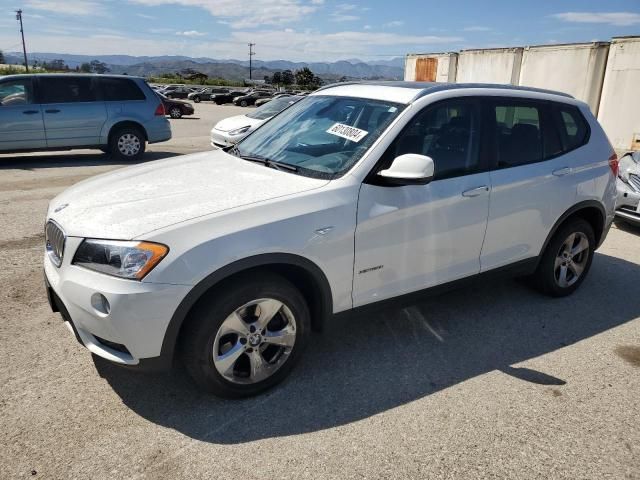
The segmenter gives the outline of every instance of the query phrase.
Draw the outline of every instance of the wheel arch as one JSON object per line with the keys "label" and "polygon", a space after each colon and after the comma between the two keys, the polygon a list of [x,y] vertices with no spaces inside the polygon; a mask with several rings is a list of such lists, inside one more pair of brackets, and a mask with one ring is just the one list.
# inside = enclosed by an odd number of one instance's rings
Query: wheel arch
{"label": "wheel arch", "polygon": [[593,228],[596,239],[596,248],[600,246],[602,240],[605,232],[606,212],[603,205],[599,202],[595,200],[587,200],[578,203],[566,211],[555,223],[547,237],[540,252],[540,256],[542,256],[552,238],[560,227],[568,221],[575,218],[581,218],[588,222]]}
{"label": "wheel arch", "polygon": [[210,292],[239,274],[245,274],[250,271],[270,271],[281,275],[291,281],[301,292],[305,298],[310,308],[312,328],[315,332],[321,330],[325,319],[333,313],[333,300],[330,285],[323,271],[313,261],[295,254],[273,253],[257,255],[236,261],[212,273],[195,286],[191,290],[181,302],[174,313],[166,330],[161,350],[161,357],[172,359],[181,336],[188,323],[189,315],[206,296]]}
{"label": "wheel arch", "polygon": [[136,121],[132,120],[120,120],[111,126],[107,138],[107,144],[110,145],[112,140],[113,135],[120,129],[127,127],[139,129],[143,133],[145,142],[148,140],[148,134],[146,130],[142,124]]}

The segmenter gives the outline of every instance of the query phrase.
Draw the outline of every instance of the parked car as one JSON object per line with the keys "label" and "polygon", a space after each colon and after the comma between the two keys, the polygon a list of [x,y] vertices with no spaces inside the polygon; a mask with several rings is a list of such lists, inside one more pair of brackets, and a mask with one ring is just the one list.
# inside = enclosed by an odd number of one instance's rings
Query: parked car
{"label": "parked car", "polygon": [[640,151],[630,152],[621,157],[620,162],[620,169],[617,184],[617,189],[618,193],[616,205],[616,217],[629,223],[640,226]]}
{"label": "parked car", "polygon": [[216,94],[222,94],[227,93],[230,91],[228,88],[214,87],[205,87],[207,88],[200,89],[196,91],[189,94],[187,98],[194,101],[195,103],[199,103],[203,100],[211,100],[211,95]]}
{"label": "parked car", "polygon": [[256,100],[261,99],[268,98],[272,98],[272,93],[265,91],[254,91],[248,94],[235,98],[233,101],[234,104],[239,106],[246,107],[255,104]]}
{"label": "parked car", "polygon": [[194,115],[194,108],[192,104],[188,102],[181,100],[170,99],[165,96],[161,94],[158,94],[165,108],[166,112],[171,118],[178,119],[185,115]]}
{"label": "parked car", "polygon": [[169,140],[171,136],[171,128],[165,116],[165,109],[155,93],[142,78],[127,76],[67,74],[40,74],[36,75],[20,74],[0,77],[0,153],[49,150],[67,150],[79,148],[95,148],[112,154],[119,159],[136,160],[143,155],[147,143],[154,143]]}
{"label": "parked car", "polygon": [[220,93],[211,95],[211,100],[217,104],[220,105],[228,103],[232,103],[235,98],[246,95],[244,91],[233,90],[227,93]]}
{"label": "parked car", "polygon": [[193,93],[193,87],[181,86],[183,87],[178,87],[174,89],[163,91],[163,95],[171,99],[187,99],[189,94]]}
{"label": "parked car", "polygon": [[282,381],[300,360],[312,329],[319,330],[331,315],[416,301],[419,295],[502,274],[532,275],[532,282],[543,292],[556,298],[572,294],[587,277],[594,255],[608,233],[614,214],[618,162],[606,135],[586,104],[564,94],[522,87],[406,82],[387,83],[343,84],[319,90],[277,115],[235,146],[132,167],[96,177],[73,186],[51,201],[46,219],[45,275],[52,308],[61,312],[77,339],[93,353],[117,364],[143,369],[168,367],[177,351],[194,380],[205,390],[231,398],[256,394]]}
{"label": "parked car", "polygon": [[265,122],[302,98],[289,96],[272,100],[269,104],[259,107],[247,114],[230,117],[222,120],[215,125],[211,131],[211,146],[221,148],[233,145],[252,132]]}

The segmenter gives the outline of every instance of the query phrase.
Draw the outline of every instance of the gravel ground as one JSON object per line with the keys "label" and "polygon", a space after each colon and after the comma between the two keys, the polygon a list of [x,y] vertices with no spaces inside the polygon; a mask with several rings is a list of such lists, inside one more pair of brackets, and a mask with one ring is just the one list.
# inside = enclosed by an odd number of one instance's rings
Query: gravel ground
{"label": "gravel ground", "polygon": [[[48,200],[69,185],[94,174],[121,167],[101,154],[81,152],[0,157],[0,393],[0,478],[247,478],[326,478],[330,479],[373,478],[568,478],[640,478],[640,230],[617,224],[597,254],[590,275],[579,291],[567,299],[551,299],[538,295],[520,282],[507,280],[453,292],[402,310],[388,310],[329,324],[322,335],[316,334],[299,368],[285,384],[260,397],[241,401],[225,401],[199,393],[179,369],[169,374],[146,375],[117,368],[93,357],[77,343],[47,304],[42,283],[42,226]],[[218,118],[238,113],[239,108],[197,104],[198,120],[172,120],[175,138],[171,142],[150,146],[150,159],[208,149],[208,131]]]}

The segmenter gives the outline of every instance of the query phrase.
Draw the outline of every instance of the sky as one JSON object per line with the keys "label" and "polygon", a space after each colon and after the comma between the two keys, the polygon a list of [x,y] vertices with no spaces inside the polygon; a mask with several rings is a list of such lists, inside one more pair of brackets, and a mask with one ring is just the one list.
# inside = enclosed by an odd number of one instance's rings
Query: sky
{"label": "sky", "polygon": [[640,35],[640,0],[373,0],[163,0],[0,0],[0,50],[17,52],[22,48],[14,9],[22,8],[27,51],[83,54],[176,55],[222,59],[248,59],[248,42],[255,43],[256,60],[327,61],[358,58],[367,61],[389,59],[411,53],[441,52],[472,48],[485,48],[609,40],[612,36]]}

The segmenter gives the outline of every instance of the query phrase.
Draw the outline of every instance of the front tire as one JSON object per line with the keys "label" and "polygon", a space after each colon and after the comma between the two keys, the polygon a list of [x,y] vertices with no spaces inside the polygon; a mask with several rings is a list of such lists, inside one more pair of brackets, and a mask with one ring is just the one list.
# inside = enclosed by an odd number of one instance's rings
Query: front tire
{"label": "front tire", "polygon": [[110,145],[109,149],[114,157],[120,160],[134,161],[140,159],[144,153],[146,145],[145,138],[141,130],[134,127],[124,127],[115,132],[111,137]]}
{"label": "front tire", "polygon": [[241,108],[242,107],[246,107],[248,106],[248,102],[246,100],[242,100],[240,103]]}
{"label": "front tire", "polygon": [[172,107],[169,111],[170,116],[174,119],[178,119],[182,117],[182,110],[178,107]]}
{"label": "front tire", "polygon": [[541,292],[554,297],[562,297],[572,294],[581,284],[587,275],[591,265],[596,244],[593,229],[589,223],[581,219],[576,219],[560,227],[549,243],[540,261],[534,277],[535,285]]}
{"label": "front tire", "polygon": [[215,292],[197,308],[191,318],[181,345],[184,363],[191,376],[202,389],[226,398],[240,398],[255,395],[281,382],[291,371],[299,359],[308,341],[310,329],[310,314],[304,297],[287,279],[275,274],[263,273],[238,277]]}
{"label": "front tire", "polygon": [[199,103],[201,102],[201,98],[199,96],[195,96],[193,99],[193,100],[195,103]]}

